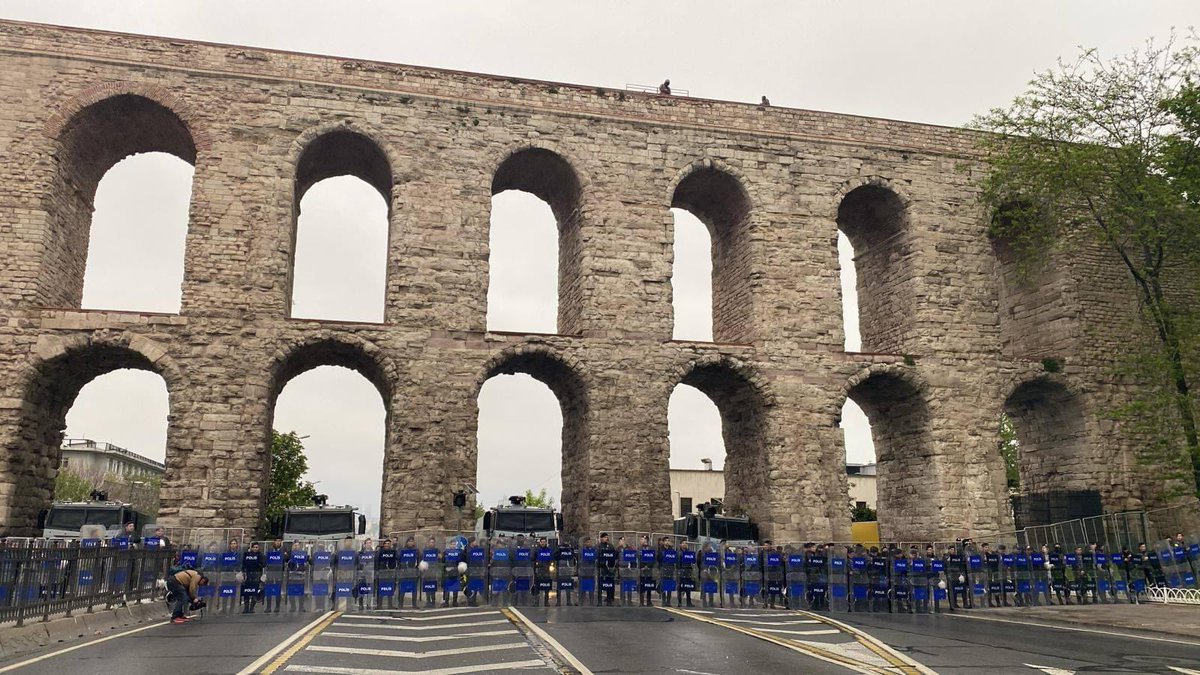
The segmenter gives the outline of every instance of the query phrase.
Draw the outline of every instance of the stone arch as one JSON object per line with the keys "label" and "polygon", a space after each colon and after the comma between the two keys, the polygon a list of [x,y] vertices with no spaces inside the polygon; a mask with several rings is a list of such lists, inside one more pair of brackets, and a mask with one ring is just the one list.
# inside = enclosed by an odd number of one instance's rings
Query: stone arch
{"label": "stone arch", "polygon": [[1089,441],[1086,396],[1066,377],[1060,374],[1044,373],[1029,377],[1019,377],[1010,382],[1003,406],[1016,431],[1018,450],[1019,495],[1013,504],[1019,526],[1039,525],[1087,516],[1101,502],[1101,495],[1094,483],[1095,464]]}
{"label": "stone arch", "polygon": [[293,170],[295,207],[297,211],[304,193],[315,184],[329,177],[349,175],[359,178],[379,192],[389,207],[389,216],[393,209],[395,173],[400,163],[395,151],[386,141],[386,135],[359,121],[342,120],[337,122],[317,125],[304,130],[292,143],[289,163]]}
{"label": "stone arch", "polygon": [[177,100],[151,88],[134,88],[106,85],[81,95],[44,128],[56,141],[54,175],[43,202],[50,221],[42,263],[43,302],[51,306],[78,307],[81,303],[94,197],[101,178],[118,162],[137,153],[158,152],[170,154],[194,166],[197,160],[198,146],[193,131],[176,110],[163,102]]}
{"label": "stone arch", "polygon": [[[269,449],[278,398],[288,383],[302,374],[323,366],[333,366],[350,370],[366,379],[379,392],[384,412],[384,445],[381,467],[387,467],[398,444],[394,436],[391,423],[395,409],[395,398],[401,375],[393,360],[378,346],[369,340],[352,334],[329,331],[323,331],[281,344],[273,352],[267,371],[266,412],[260,447]],[[401,495],[395,494],[400,484],[384,475],[379,514],[387,513],[386,504],[402,503]],[[270,455],[265,453],[261,468],[264,482],[270,475]]]}
{"label": "stone arch", "polygon": [[[882,538],[891,541],[935,540],[942,530],[941,515],[941,472],[932,437],[933,420],[930,410],[927,384],[908,367],[890,364],[878,364],[863,369],[849,378],[844,388],[845,398],[850,398],[865,412],[871,425],[872,439],[876,449],[878,517]],[[840,422],[840,403],[835,424]]]}
{"label": "stone arch", "polygon": [[549,205],[556,220],[558,231],[558,308],[557,333],[578,334],[581,329],[583,297],[582,258],[583,254],[582,217],[585,183],[575,166],[563,153],[540,146],[526,145],[508,152],[496,167],[492,175],[491,192],[493,196],[508,190],[518,190],[532,194]]}
{"label": "stone arch", "polygon": [[558,400],[562,414],[562,480],[564,487],[561,502],[561,510],[567,523],[573,528],[587,527],[593,478],[591,474],[589,429],[591,417],[588,385],[581,366],[576,360],[549,347],[528,345],[507,349],[493,356],[485,364],[475,382],[474,391],[476,402],[481,388],[486,381],[498,375],[526,374],[546,385]]}
{"label": "stone arch", "polygon": [[726,450],[725,471],[725,504],[727,513],[749,515],[754,522],[764,525],[772,522],[769,476],[771,460],[767,437],[768,409],[774,405],[774,397],[765,378],[750,365],[729,356],[711,356],[693,360],[677,370],[671,383],[689,385],[704,393],[716,405],[721,417],[722,434]]}
{"label": "stone arch", "polygon": [[383,140],[382,134],[360,123],[346,120],[308,128],[293,141],[290,165],[293,169],[292,216],[286,286],[288,290],[287,307],[290,316],[294,309],[297,254],[302,199],[309,189],[324,180],[344,176],[351,176],[363,181],[378,193],[386,206],[385,222],[387,243],[383,250],[384,279],[379,289],[381,302],[385,302],[390,267],[387,263],[395,233],[394,218],[397,208],[397,198],[395,188],[395,170],[398,165],[395,153]]}
{"label": "stone arch", "polygon": [[281,345],[275,350],[269,370],[270,387],[267,402],[273,407],[278,395],[291,379],[316,367],[325,366],[343,367],[356,372],[368,380],[378,391],[390,413],[390,403],[400,377],[399,371],[395,364],[383,350],[371,341],[353,334],[330,331],[321,331],[299,340]]}
{"label": "stone arch", "polygon": [[[98,377],[117,370],[132,369],[152,372],[163,378],[167,389],[171,418],[186,386],[182,372],[163,346],[145,337],[119,333],[55,339],[45,337],[39,342],[36,358],[25,367],[15,394],[20,403],[16,434],[10,440],[2,474],[5,480],[14,482],[14,491],[1,499],[6,534],[31,534],[38,512],[50,504],[67,414],[84,386]],[[169,442],[167,461],[168,471],[175,469]]]}
{"label": "stone arch", "polygon": [[869,176],[845,183],[835,193],[834,221],[854,249],[862,352],[904,353],[910,334],[916,302],[915,283],[918,275],[910,261],[915,251],[912,242],[911,199],[892,182],[877,176]]}
{"label": "stone arch", "polygon": [[709,229],[712,245],[713,338],[715,342],[732,343],[750,343],[753,338],[751,319],[753,312],[753,300],[751,270],[751,231],[753,224],[754,202],[741,174],[725,163],[708,158],[693,163],[680,172],[672,183],[669,206],[689,211]]}

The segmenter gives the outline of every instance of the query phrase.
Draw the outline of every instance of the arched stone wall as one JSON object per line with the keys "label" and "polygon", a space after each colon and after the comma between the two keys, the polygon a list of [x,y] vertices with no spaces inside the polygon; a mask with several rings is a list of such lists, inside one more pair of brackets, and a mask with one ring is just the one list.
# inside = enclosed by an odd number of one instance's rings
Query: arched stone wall
{"label": "arched stone wall", "polygon": [[[847,394],[873,411],[893,479],[886,492],[903,495],[912,534],[958,536],[1005,523],[997,502],[1000,464],[989,460],[1005,378],[1037,368],[1031,354],[1006,348],[997,267],[973,180],[983,168],[973,132],[845,115],[628,92],[326,57],[240,48],[0,21],[0,65],[22,77],[0,79],[0,362],[0,439],[10,458],[0,476],[5,531],[26,532],[45,486],[21,487],[28,476],[48,477],[45,446],[79,378],[117,364],[162,369],[172,397],[162,519],[179,524],[257,526],[270,407],[284,380],[311,365],[333,363],[362,371],[380,390],[388,409],[384,528],[444,526],[457,518],[443,489],[473,471],[478,386],[491,373],[525,371],[547,382],[578,421],[566,424],[575,527],[660,527],[668,524],[666,401],[677,382],[696,383],[722,406],[729,454],[753,458],[731,469],[731,496],[789,536],[824,539],[844,531],[833,486],[840,440],[833,412]],[[180,316],[78,310],[92,189],[102,171],[128,153],[164,150],[196,163]],[[296,200],[313,181],[340,171],[356,172],[385,196],[391,209],[386,320],[381,325],[291,319],[286,308]],[[488,333],[485,325],[489,196],[504,189],[528,189],[550,203],[560,224],[560,314],[558,335]],[[1091,446],[1105,458],[1131,458],[1126,429],[1099,421],[1097,411],[1127,399],[1131,385],[1111,375],[1127,331],[1109,319],[1127,303],[1091,253],[1071,261],[1072,287],[1090,291],[1062,299],[1076,323],[1068,372],[1093,404],[1084,409]],[[694,209],[714,230],[717,341],[711,344],[670,341],[671,205]],[[838,338],[834,223],[857,243],[863,304],[864,352],[846,355]],[[1113,484],[1120,506],[1165,500],[1141,470],[1091,474]],[[50,343],[82,348],[68,370],[47,364],[41,380],[60,383],[44,391],[25,386]]]}

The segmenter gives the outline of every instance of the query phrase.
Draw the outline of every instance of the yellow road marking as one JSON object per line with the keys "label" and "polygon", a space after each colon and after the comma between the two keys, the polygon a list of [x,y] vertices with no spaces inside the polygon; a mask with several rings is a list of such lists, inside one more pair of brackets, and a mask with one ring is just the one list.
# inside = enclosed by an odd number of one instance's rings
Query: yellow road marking
{"label": "yellow road marking", "polygon": [[797,610],[801,613],[809,616],[825,624],[841,630],[851,635],[862,645],[882,658],[905,675],[928,675],[931,671],[912,660],[906,661],[873,637],[845,623],[814,613],[803,610]]}
{"label": "yellow road marking", "polygon": [[895,675],[889,670],[882,670],[870,664],[866,664],[838,654],[804,644],[794,643],[780,639],[770,635],[699,615],[692,614],[672,608],[661,607],[665,611],[695,620],[712,624],[772,643],[813,657],[828,662],[868,675]]}
{"label": "yellow road marking", "polygon": [[341,616],[343,612],[333,611],[324,620],[310,630],[262,670],[263,675],[270,675],[282,666],[337,619]]}

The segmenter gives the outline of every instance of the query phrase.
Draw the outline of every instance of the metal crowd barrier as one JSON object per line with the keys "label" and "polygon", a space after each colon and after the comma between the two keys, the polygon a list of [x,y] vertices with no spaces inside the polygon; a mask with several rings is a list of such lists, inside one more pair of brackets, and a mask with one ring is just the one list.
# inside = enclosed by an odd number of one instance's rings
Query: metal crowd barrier
{"label": "metal crowd barrier", "polygon": [[156,597],[156,582],[165,575],[174,554],[172,548],[159,546],[153,541],[131,545],[127,540],[102,539],[80,540],[27,539],[8,538],[0,542],[0,623],[13,621],[20,627],[28,619],[45,621],[55,615],[68,615],[77,610],[91,611]]}

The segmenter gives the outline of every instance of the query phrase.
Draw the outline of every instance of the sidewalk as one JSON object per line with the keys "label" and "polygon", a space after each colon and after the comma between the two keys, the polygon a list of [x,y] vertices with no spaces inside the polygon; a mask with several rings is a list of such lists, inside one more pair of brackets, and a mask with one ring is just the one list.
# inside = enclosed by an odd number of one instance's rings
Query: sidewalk
{"label": "sidewalk", "polygon": [[1098,628],[1128,629],[1161,633],[1200,639],[1200,605],[1167,605],[1158,603],[1132,604],[1118,604],[1051,606],[1020,608],[989,609],[985,614],[1013,620],[1027,620],[1031,622],[1047,622],[1075,624]]}

